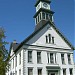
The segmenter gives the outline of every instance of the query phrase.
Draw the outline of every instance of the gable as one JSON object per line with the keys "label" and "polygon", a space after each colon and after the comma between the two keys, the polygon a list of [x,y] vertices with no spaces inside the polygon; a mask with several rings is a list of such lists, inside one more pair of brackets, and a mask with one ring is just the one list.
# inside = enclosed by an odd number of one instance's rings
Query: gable
{"label": "gable", "polygon": [[[42,25],[42,27],[39,28],[39,29],[33,32],[31,35],[27,37],[27,38],[18,45],[18,47],[14,51],[16,51],[21,48],[24,44],[37,45],[37,44],[41,46],[40,44],[38,44],[38,42],[37,41],[40,40],[41,37],[44,37],[42,35],[44,35],[44,33],[46,33],[47,32],[47,30],[50,31],[47,28],[48,25],[52,27],[52,32],[55,32],[57,35],[59,35],[59,36],[63,42],[64,42],[62,43],[64,46],[61,46],[61,47],[64,47],[64,48],[71,49],[71,50],[74,50],[74,48],[70,42],[59,31],[55,26],[54,23],[50,21],[47,21],[44,25]],[[56,44],[55,45],[52,45],[52,44],[47,44],[47,46],[51,47],[51,45],[53,46],[55,46]],[[59,46],[61,42],[58,42],[59,43]],[[47,29],[45,30],[45,28]],[[44,44],[46,46],[46,44]],[[57,39],[59,40],[58,38]],[[41,36],[39,37],[39,36]],[[39,43],[41,43],[39,42]],[[44,39],[45,40],[45,39]],[[37,42],[37,43],[36,43]],[[64,44],[63,43],[64,43]],[[43,45],[43,44],[42,44]],[[58,45],[58,44],[57,44]],[[60,47],[60,46],[59,47]]]}
{"label": "gable", "polygon": [[11,57],[13,55],[15,50],[19,45],[19,43],[11,43],[10,48],[10,50],[9,53]]}
{"label": "gable", "polygon": [[[67,44],[62,38],[50,24],[47,24],[43,29],[32,38],[25,44],[34,45],[43,46],[52,47],[63,48],[66,49],[64,48],[68,49],[71,49]],[[46,35],[47,37],[50,33],[51,37],[51,42],[49,44],[49,36],[48,39],[48,43],[46,43]],[[52,37],[54,37],[54,45],[52,42]]]}

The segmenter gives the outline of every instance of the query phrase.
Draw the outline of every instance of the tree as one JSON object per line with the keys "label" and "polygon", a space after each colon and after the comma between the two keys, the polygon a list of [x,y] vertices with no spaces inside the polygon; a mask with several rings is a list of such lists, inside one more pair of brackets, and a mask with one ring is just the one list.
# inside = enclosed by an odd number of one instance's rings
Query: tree
{"label": "tree", "polygon": [[1,27],[0,28],[0,75],[5,75],[6,66],[7,64],[7,60],[6,59],[8,55],[8,51],[6,50],[5,45],[8,43],[3,40],[6,38],[4,29]]}

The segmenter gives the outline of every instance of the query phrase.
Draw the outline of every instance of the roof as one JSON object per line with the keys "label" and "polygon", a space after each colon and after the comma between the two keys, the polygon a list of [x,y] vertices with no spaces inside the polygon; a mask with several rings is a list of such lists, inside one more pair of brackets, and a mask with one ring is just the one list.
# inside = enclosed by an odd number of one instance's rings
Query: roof
{"label": "roof", "polygon": [[[13,47],[13,51],[17,50],[16,49],[19,45],[19,43],[14,43],[12,42],[10,46],[10,51],[11,51],[12,46]],[[10,52],[9,52],[9,53],[10,53]]]}
{"label": "roof", "polygon": [[46,9],[44,8],[40,8],[38,12],[37,11],[36,14],[32,17],[36,18],[36,17],[39,13],[40,12],[42,11],[45,12],[53,14],[55,13],[51,10]]}
{"label": "roof", "polygon": [[47,21],[48,20],[42,20],[38,23],[37,24],[35,27],[35,31],[36,31],[44,25]]}
{"label": "roof", "polygon": [[20,49],[23,45],[24,44],[26,43],[33,37],[38,33],[39,33],[39,31],[43,29],[47,24],[50,24],[56,31],[61,37],[68,45],[69,46],[70,46],[73,51],[74,49],[74,48],[72,44],[68,41],[62,33],[60,33],[60,32],[56,27],[54,23],[49,20],[46,22],[46,23],[36,30],[29,36],[17,46],[15,50],[14,49],[15,52],[19,50],[17,49]]}
{"label": "roof", "polygon": [[36,5],[35,3],[35,8],[37,6],[40,1],[50,3],[52,2],[49,0],[37,0]]}

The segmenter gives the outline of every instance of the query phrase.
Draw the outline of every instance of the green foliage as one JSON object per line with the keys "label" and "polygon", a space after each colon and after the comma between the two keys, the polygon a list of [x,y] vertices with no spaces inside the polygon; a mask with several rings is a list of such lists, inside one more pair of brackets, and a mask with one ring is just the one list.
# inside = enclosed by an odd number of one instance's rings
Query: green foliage
{"label": "green foliage", "polygon": [[2,28],[0,28],[0,75],[5,75],[6,66],[8,61],[6,59],[8,55],[8,51],[6,50],[5,45],[8,43],[4,41],[5,37],[6,37],[4,33],[5,33],[4,29]]}

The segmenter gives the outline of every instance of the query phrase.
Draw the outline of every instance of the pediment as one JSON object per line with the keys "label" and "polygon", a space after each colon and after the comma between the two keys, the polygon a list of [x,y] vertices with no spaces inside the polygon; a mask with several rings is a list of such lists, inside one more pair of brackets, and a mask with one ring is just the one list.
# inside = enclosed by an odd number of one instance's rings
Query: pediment
{"label": "pediment", "polygon": [[[36,35],[29,40],[26,44],[33,45],[43,46],[52,47],[62,48],[67,49],[71,49],[71,47],[63,40],[65,39],[61,37],[57,31],[56,33],[56,30],[51,26],[53,25],[47,24],[44,28],[39,31]],[[48,44],[46,41],[46,36],[48,36],[48,39],[47,37],[48,40]],[[49,42],[49,33],[50,35],[51,38],[50,37],[51,42]],[[52,40],[53,37],[55,39]],[[54,43],[53,44],[53,42],[54,42]]]}

